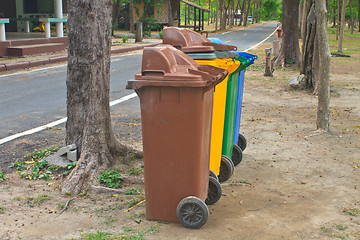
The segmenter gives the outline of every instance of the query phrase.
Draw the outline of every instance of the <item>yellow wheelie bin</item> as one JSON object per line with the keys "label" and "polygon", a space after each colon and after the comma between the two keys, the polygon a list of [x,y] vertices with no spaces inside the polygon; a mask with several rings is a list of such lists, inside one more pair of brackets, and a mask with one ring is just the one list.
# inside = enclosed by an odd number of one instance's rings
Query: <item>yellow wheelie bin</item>
{"label": "yellow wheelie bin", "polygon": [[228,79],[230,74],[237,70],[240,65],[240,61],[235,60],[231,58],[215,58],[217,59],[199,60],[194,60],[201,65],[209,65],[228,70],[229,74],[222,82],[215,87],[213,106],[212,123],[211,138],[210,161],[210,169],[218,176],[220,173],[220,168],[222,156],[222,148],[224,128],[225,111],[227,91]]}

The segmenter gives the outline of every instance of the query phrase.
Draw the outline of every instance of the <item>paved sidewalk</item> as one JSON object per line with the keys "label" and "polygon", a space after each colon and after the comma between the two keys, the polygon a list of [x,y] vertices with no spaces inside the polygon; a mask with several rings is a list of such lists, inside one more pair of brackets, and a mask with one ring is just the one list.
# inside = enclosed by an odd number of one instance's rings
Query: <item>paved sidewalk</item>
{"label": "paved sidewalk", "polygon": [[[11,58],[0,58],[0,74],[10,71],[35,67],[41,66],[49,64],[54,64],[67,61],[67,51],[61,51],[63,52],[51,53],[43,54],[39,55]],[[133,42],[133,39],[130,39],[131,42],[125,43],[117,42],[115,39],[111,48],[111,54],[117,54],[139,50],[143,49],[145,47],[150,46],[154,46],[161,43],[163,41],[160,39],[146,39],[141,43],[137,43]]]}

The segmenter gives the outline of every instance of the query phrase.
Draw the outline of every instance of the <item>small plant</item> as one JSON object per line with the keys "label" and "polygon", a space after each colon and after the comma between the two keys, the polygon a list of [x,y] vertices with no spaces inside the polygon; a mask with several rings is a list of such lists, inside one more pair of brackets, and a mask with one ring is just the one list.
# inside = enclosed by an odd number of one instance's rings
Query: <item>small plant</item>
{"label": "small plant", "polygon": [[113,188],[121,188],[122,186],[122,184],[121,184],[124,179],[121,174],[122,174],[122,172],[118,170],[112,169],[101,172],[100,175],[98,177],[98,181],[100,184],[104,184],[106,187]]}
{"label": "small plant", "polygon": [[5,211],[5,207],[4,206],[0,206],[0,214],[3,214]]}
{"label": "small plant", "polygon": [[0,182],[2,182],[6,180],[8,178],[4,175],[3,171],[0,171]]}
{"label": "small plant", "polygon": [[126,36],[122,37],[122,43],[127,43],[129,41],[128,36],[129,35],[124,35]]}
{"label": "small plant", "polygon": [[159,33],[159,38],[162,39],[163,39],[163,28]]}
{"label": "small plant", "polygon": [[129,188],[131,189],[128,189],[125,191],[125,195],[139,195],[141,193],[141,189]]}
{"label": "small plant", "polygon": [[286,65],[290,67],[294,66],[295,62],[293,59],[288,60],[286,61]]}
{"label": "small plant", "polygon": [[16,170],[21,172],[27,169],[23,162],[20,162],[18,158],[15,162],[10,165],[10,168],[15,168]]}
{"label": "small plant", "polygon": [[43,159],[53,153],[58,151],[61,148],[57,147],[51,147],[41,150],[36,150],[36,149],[29,154],[24,156],[24,158],[30,158],[35,160],[38,159],[38,160]]}
{"label": "small plant", "polygon": [[76,165],[77,163],[77,161],[75,161],[73,162],[68,164],[64,167],[65,171],[61,174],[63,174],[63,176],[67,176],[72,170]]}
{"label": "small plant", "polygon": [[127,174],[130,175],[139,175],[143,173],[144,171],[143,167],[139,167],[137,168],[132,168],[127,171]]}
{"label": "small plant", "polygon": [[51,147],[46,149],[40,150],[35,150],[28,154],[23,157],[25,159],[21,162],[18,158],[9,168],[15,168],[21,177],[25,178],[30,180],[43,179],[47,181],[51,179],[49,178],[54,175],[55,172],[60,173],[58,172],[62,171],[64,176],[68,175],[71,171],[76,165],[76,162],[70,163],[64,167],[60,167],[49,163],[46,159],[46,157],[55,152],[60,148],[56,147]]}

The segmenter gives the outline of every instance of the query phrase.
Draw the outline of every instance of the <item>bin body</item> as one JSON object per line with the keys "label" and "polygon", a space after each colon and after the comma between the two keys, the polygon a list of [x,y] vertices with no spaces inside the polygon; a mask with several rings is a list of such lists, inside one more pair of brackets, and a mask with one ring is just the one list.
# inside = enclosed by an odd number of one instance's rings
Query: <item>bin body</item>
{"label": "bin body", "polygon": [[227,71],[210,66],[201,66],[188,56],[182,52],[169,45],[144,48],[142,67],[142,72],[135,75],[135,79],[128,81],[127,89],[134,89],[140,98],[143,141],[145,190],[146,204],[146,215],[148,219],[164,221],[177,222],[176,209],[180,201],[189,196],[195,196],[204,201],[208,195],[210,144],[212,110],[214,91],[214,86],[225,78]]}
{"label": "bin body", "polygon": [[196,196],[203,200],[207,198],[208,185],[210,146],[211,122],[213,95],[213,91],[205,92],[200,88],[147,87],[137,92],[140,98],[143,137],[145,192],[146,200],[146,215],[148,219],[177,222],[176,212],[175,211],[178,204],[184,197],[191,196]]}
{"label": "bin body", "polygon": [[238,144],[238,138],[240,130],[241,114],[242,110],[243,94],[244,87],[245,75],[246,68],[250,65],[254,63],[255,59],[257,59],[257,56],[252,54],[241,52],[235,52],[240,56],[236,58],[234,58],[241,62],[241,66],[239,76],[239,80],[237,98],[236,102],[235,123],[234,130],[233,143]]}
{"label": "bin body", "polygon": [[243,96],[244,83],[245,73],[245,69],[243,70],[241,70],[239,74],[238,87],[236,104],[235,117],[234,128],[233,143],[238,144],[238,137],[240,130],[240,125],[242,108]]}
{"label": "bin body", "polygon": [[[224,130],[225,110],[227,94],[228,82],[228,77],[226,77],[225,80],[218,84],[215,88],[213,105],[212,124],[211,133],[212,131],[211,138],[210,163],[210,170],[214,171],[215,175],[219,175],[220,171],[221,158],[222,152],[222,145]],[[230,74],[235,71],[239,66],[241,62],[228,58],[226,59],[197,60],[194,60],[201,65],[210,65],[224,69],[228,70]]]}
{"label": "bin body", "polygon": [[246,67],[248,67],[250,63],[250,60],[246,58],[240,57],[239,57],[235,59],[241,62],[241,66],[239,70],[240,70],[238,82],[238,87],[236,104],[235,117],[233,143],[238,144],[238,137],[240,129],[241,113],[242,109],[243,95],[244,86],[245,74]]}
{"label": "bin body", "polygon": [[225,110],[224,131],[223,138],[222,155],[224,155],[232,159],[233,141],[235,121],[236,103],[237,94],[238,90],[239,70],[240,69],[236,69],[238,70],[229,75],[228,85],[227,89],[226,106]]}

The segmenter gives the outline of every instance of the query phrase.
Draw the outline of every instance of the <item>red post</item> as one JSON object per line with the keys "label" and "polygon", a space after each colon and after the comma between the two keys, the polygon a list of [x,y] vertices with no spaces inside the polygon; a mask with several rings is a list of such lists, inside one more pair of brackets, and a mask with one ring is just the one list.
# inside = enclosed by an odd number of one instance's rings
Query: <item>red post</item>
{"label": "red post", "polygon": [[279,27],[277,30],[278,38],[281,38],[281,33],[282,29]]}

